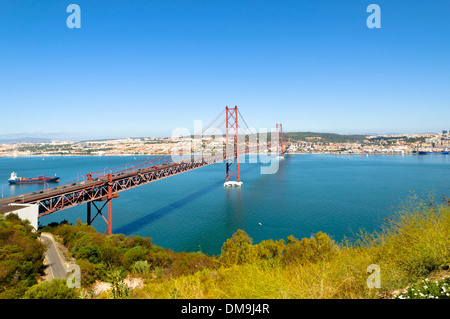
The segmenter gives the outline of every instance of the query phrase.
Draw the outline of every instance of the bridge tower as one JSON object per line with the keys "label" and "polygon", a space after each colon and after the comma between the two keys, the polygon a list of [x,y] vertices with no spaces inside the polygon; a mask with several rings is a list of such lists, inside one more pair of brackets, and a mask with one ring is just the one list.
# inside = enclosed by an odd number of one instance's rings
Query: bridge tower
{"label": "bridge tower", "polygon": [[280,159],[284,159],[283,140],[283,135],[282,126],[281,122],[279,125],[277,122],[276,127],[276,129],[278,141],[277,150],[277,158]]}
{"label": "bridge tower", "polygon": [[239,148],[238,125],[238,108],[236,105],[234,108],[226,106],[226,152],[225,156],[226,160],[226,181],[223,186],[242,186],[243,183],[240,180]]}

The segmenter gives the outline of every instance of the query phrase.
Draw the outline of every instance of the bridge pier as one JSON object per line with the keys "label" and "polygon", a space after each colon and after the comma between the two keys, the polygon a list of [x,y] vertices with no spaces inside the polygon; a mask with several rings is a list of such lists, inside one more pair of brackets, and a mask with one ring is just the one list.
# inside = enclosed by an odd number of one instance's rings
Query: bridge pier
{"label": "bridge pier", "polygon": [[90,227],[92,221],[91,216],[91,202],[88,202],[87,205],[87,223]]}
{"label": "bridge pier", "polygon": [[[107,235],[112,235],[112,199],[118,197],[118,194],[113,195],[112,190],[112,174],[108,174],[108,190],[107,197],[103,200],[99,200],[102,201],[106,201],[100,209],[95,203],[95,201],[91,201],[87,203],[87,225],[91,225],[92,223],[98,215],[101,215],[104,220],[107,224],[108,225],[107,230],[104,232],[109,234]],[[108,219],[104,218],[106,217],[102,214],[103,207],[104,209],[107,203],[108,205]],[[93,218],[92,219],[91,210],[91,204],[93,204],[97,211],[97,212]],[[90,180],[90,176],[88,176],[88,180]]]}

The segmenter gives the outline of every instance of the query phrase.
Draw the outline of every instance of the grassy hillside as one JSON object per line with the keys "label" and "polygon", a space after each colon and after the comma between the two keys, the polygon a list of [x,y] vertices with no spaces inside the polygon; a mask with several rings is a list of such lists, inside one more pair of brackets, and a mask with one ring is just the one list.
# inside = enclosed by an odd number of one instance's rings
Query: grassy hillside
{"label": "grassy hillside", "polygon": [[344,135],[332,133],[303,132],[283,132],[283,140],[292,142],[301,141],[321,142],[332,143],[346,143],[361,142],[366,139],[366,135]]}
{"label": "grassy hillside", "polygon": [[[66,224],[46,226],[43,230],[52,232],[59,241],[67,247],[68,254],[76,260],[81,269],[81,289],[68,289],[63,279],[37,284],[37,278],[41,275],[44,248],[27,222],[23,222],[13,214],[0,219],[0,298],[65,298],[92,297],[95,284],[99,282],[109,282],[113,289],[100,295],[99,298],[378,298],[391,297],[390,292],[412,286],[401,296],[407,298],[450,298],[450,278],[440,279],[446,276],[450,277],[450,201],[446,196],[440,200],[410,198],[393,218],[385,221],[382,231],[374,233],[361,232],[358,238],[337,243],[326,234],[319,232],[310,238],[297,239],[292,236],[279,240],[265,240],[255,245],[246,232],[240,229],[224,243],[220,256],[210,256],[200,253],[176,252],[153,245],[150,238],[135,236],[129,237],[119,234],[108,236],[100,234],[93,228],[79,222],[75,225]],[[368,265],[379,265],[381,288],[367,288]],[[142,287],[131,290],[122,283],[125,277],[139,278],[145,283]]]}
{"label": "grassy hillside", "polygon": [[[378,298],[389,296],[390,292],[400,289],[427,277],[441,277],[448,272],[450,264],[450,207],[448,201],[435,205],[413,199],[404,208],[394,219],[387,222],[383,232],[372,234],[362,232],[360,238],[352,243],[348,242],[336,243],[325,234],[319,232],[311,238],[299,240],[291,236],[284,240],[274,241],[270,240],[254,245],[245,232],[239,231],[223,245],[221,256],[215,260],[214,267],[206,268],[189,275],[164,277],[152,277],[149,283],[142,291],[142,296],[157,298]],[[381,272],[381,289],[368,289],[367,284],[367,267],[372,264],[379,265]]]}
{"label": "grassy hillside", "polygon": [[[361,232],[358,239],[337,243],[326,234],[320,232],[310,238],[297,239],[291,236],[277,241],[267,240],[255,245],[252,240],[243,230],[239,230],[223,244],[220,256],[210,256],[199,253],[176,253],[156,246],[147,238],[118,235],[106,236],[98,234],[92,227],[79,223],[75,226],[65,225],[54,227],[50,230],[59,237],[76,259],[82,270],[82,285],[87,292],[96,280],[114,282],[111,278],[124,278],[128,275],[145,279],[145,285],[141,288],[119,294],[105,294],[101,297],[125,296],[131,298],[379,298],[388,296],[391,291],[402,289],[426,277],[437,278],[449,273],[450,257],[450,202],[446,197],[437,203],[432,200],[420,200],[411,197],[393,219],[386,221],[383,232],[371,233]],[[368,289],[367,284],[367,267],[372,264],[379,265],[381,273],[381,288]]]}

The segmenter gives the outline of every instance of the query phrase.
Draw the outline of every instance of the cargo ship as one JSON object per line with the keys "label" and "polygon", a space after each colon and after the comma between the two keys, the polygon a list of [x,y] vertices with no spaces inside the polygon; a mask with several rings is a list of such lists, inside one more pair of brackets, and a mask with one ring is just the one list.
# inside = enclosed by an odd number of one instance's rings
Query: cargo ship
{"label": "cargo ship", "polygon": [[433,149],[435,150],[429,149],[421,150],[417,149],[414,151],[413,152],[413,153],[421,155],[432,154],[438,154],[447,155],[449,154],[449,150],[447,148],[444,150],[439,150]]}
{"label": "cargo ship", "polygon": [[56,176],[54,177],[46,177],[45,175],[37,177],[38,178],[28,178],[18,177],[16,173],[12,172],[10,177],[8,181],[9,181],[10,184],[17,184],[36,183],[42,183],[55,182],[59,182],[60,178]]}

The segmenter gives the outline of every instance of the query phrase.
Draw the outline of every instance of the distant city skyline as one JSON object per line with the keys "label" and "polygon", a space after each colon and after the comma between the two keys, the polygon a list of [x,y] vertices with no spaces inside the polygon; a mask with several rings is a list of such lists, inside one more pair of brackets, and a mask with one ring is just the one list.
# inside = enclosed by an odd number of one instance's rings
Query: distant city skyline
{"label": "distant city skyline", "polygon": [[[448,15],[450,4],[447,0],[423,1],[282,1],[254,0],[210,1],[112,1],[75,0],[81,9],[81,29],[69,29],[66,24],[68,2],[50,1],[5,0],[0,3],[0,140],[6,136],[84,139],[167,136],[177,127],[184,127],[192,131],[195,120],[210,121],[226,106],[238,105],[249,126],[257,128],[274,128],[276,123],[282,123],[286,132],[317,132],[347,134],[437,133],[450,129],[450,58],[450,22]],[[366,8],[373,2],[381,8],[381,29],[369,29],[366,24],[367,16]]]}

